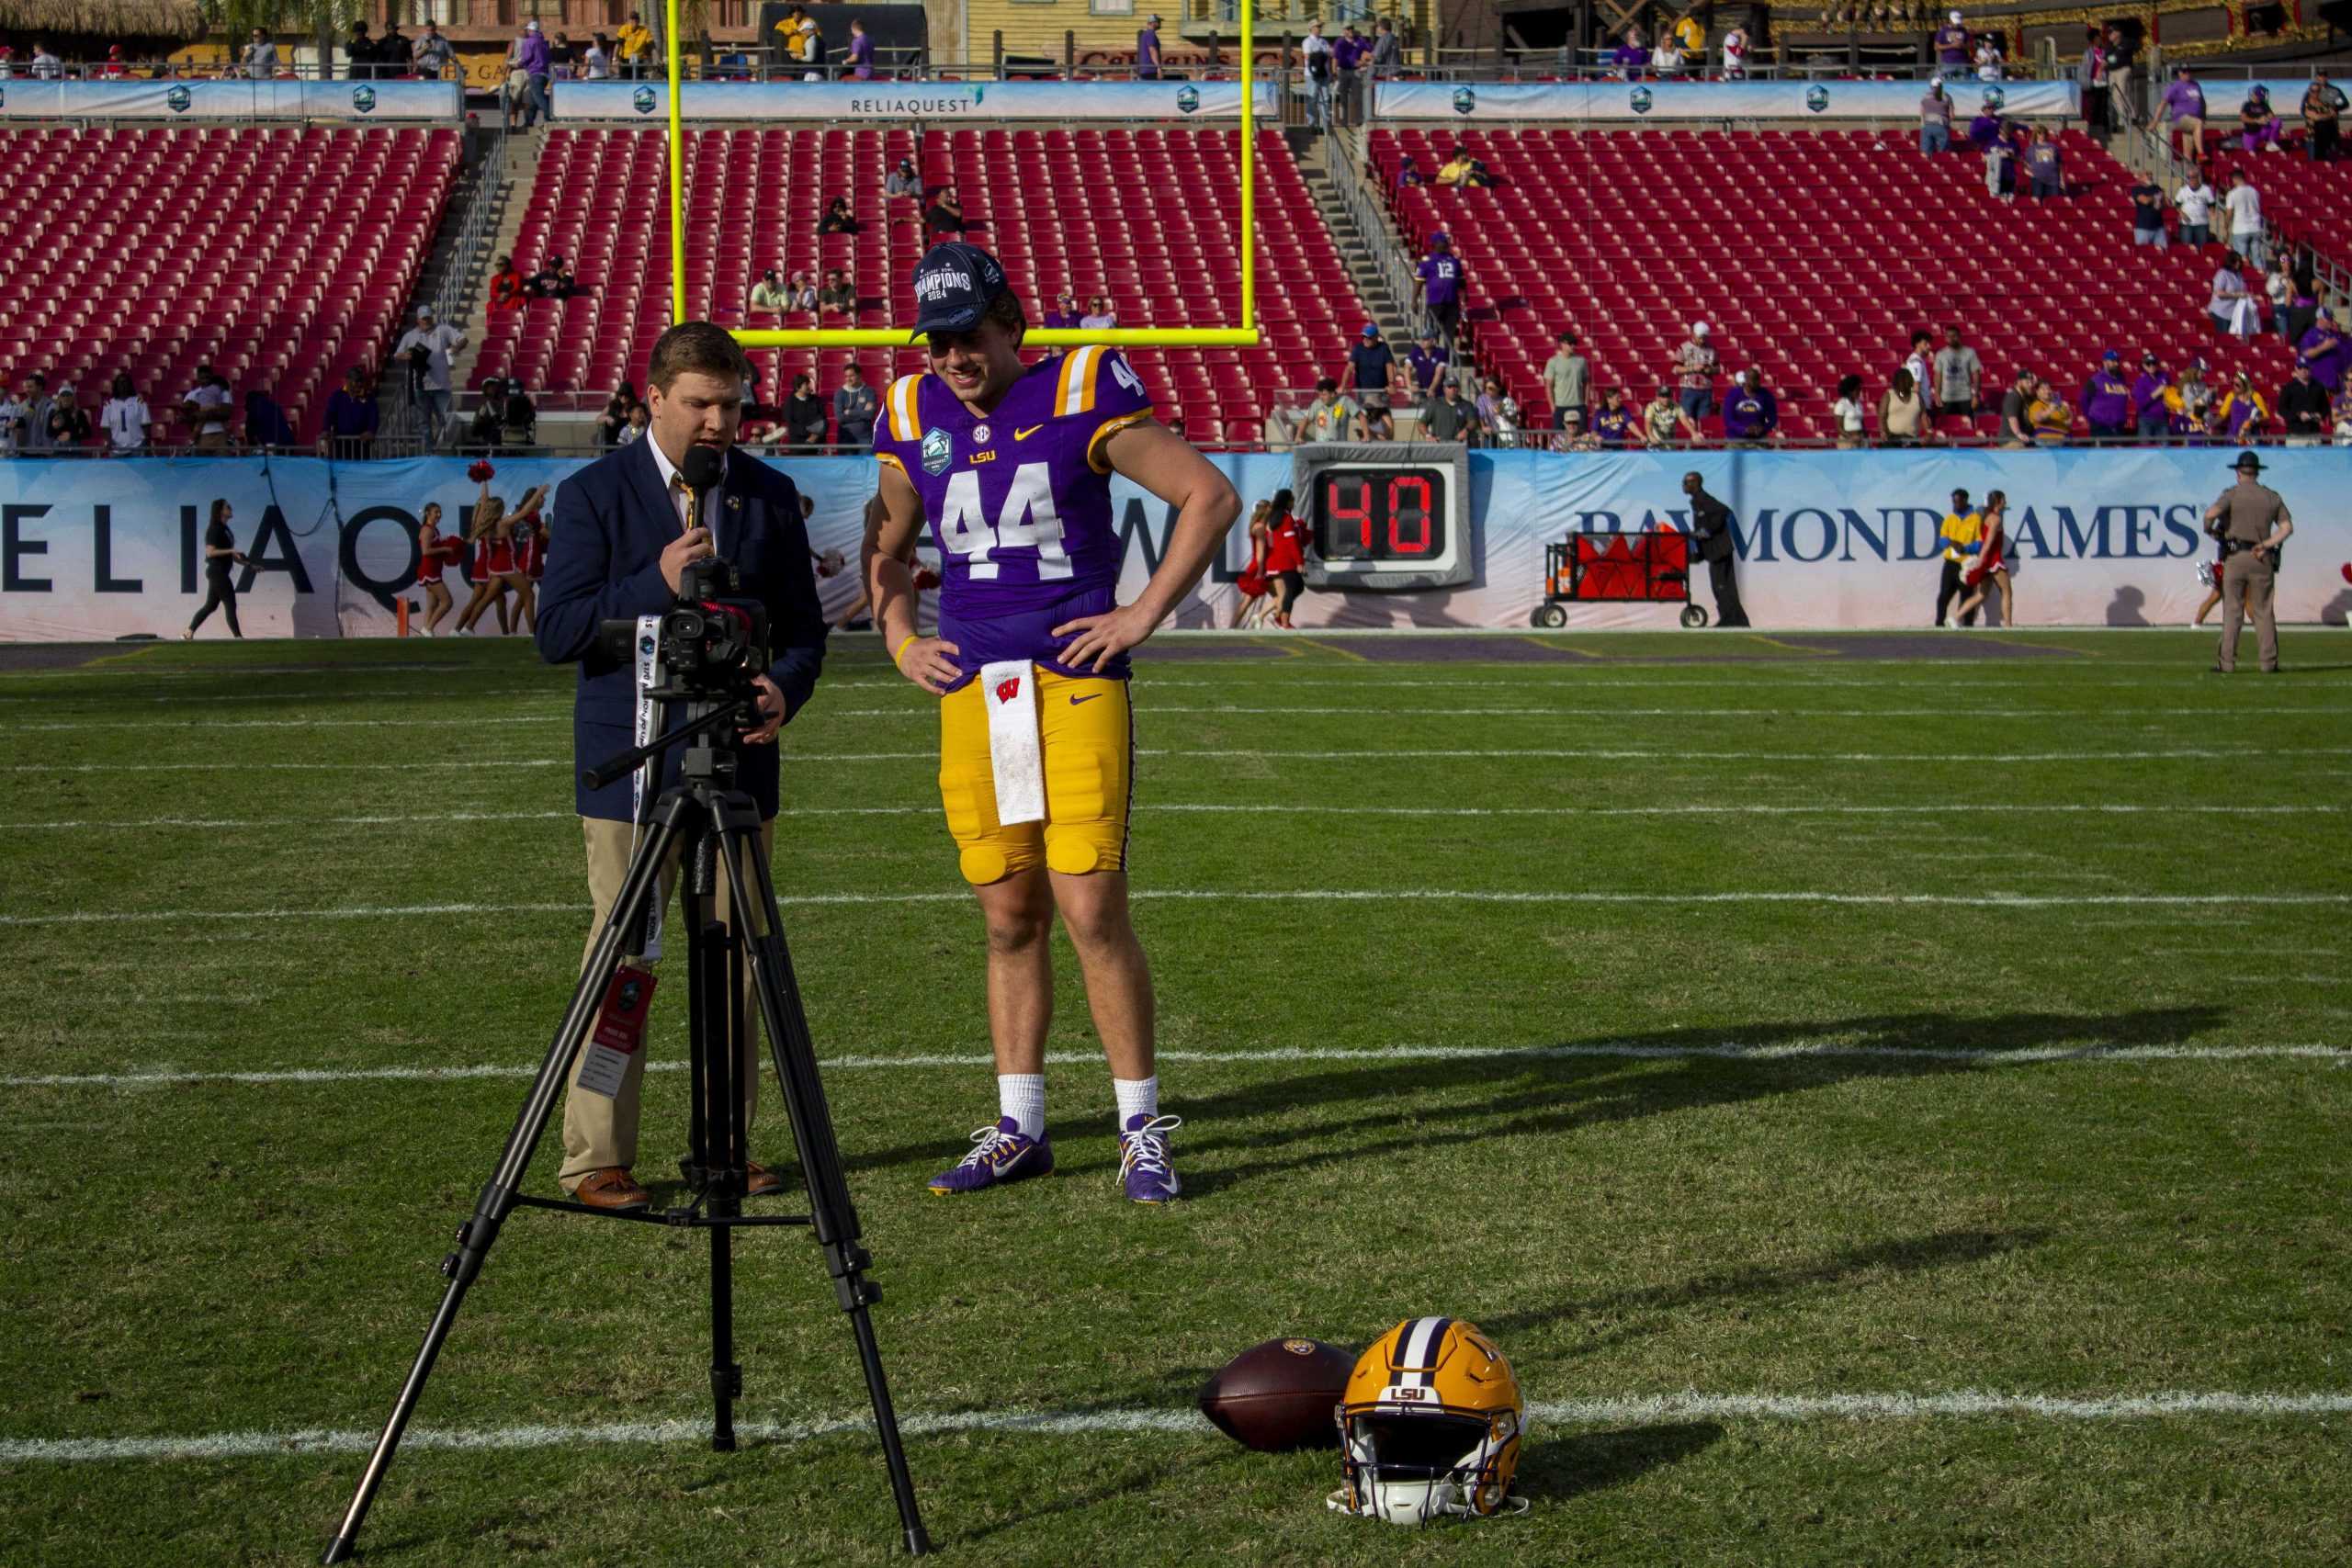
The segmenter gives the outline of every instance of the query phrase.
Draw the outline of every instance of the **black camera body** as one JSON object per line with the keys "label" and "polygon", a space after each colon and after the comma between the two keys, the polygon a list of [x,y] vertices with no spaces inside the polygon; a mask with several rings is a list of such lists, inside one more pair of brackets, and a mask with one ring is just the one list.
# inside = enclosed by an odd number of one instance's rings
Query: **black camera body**
{"label": "black camera body", "polygon": [[740,575],[733,563],[714,557],[691,561],[683,569],[675,602],[662,615],[654,649],[639,649],[637,622],[615,619],[600,625],[600,640],[616,660],[633,663],[641,652],[653,654],[661,663],[659,684],[682,699],[739,697],[773,662],[767,609],[760,601],[741,596]]}

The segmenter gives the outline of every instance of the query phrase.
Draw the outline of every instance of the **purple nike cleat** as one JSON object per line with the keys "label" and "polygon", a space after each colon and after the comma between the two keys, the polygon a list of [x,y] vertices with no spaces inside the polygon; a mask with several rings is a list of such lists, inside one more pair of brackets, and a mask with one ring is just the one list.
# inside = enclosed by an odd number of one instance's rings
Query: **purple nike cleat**
{"label": "purple nike cleat", "polygon": [[1177,1196],[1182,1185],[1169,1160],[1166,1134],[1182,1124],[1182,1119],[1174,1116],[1148,1117],[1140,1114],[1129,1117],[1120,1136],[1122,1156],[1120,1174],[1126,1198],[1136,1202],[1152,1204],[1165,1203]]}
{"label": "purple nike cleat", "polygon": [[1001,1183],[1050,1173],[1054,1164],[1049,1138],[1023,1136],[1013,1117],[1004,1117],[995,1124],[975,1130],[970,1138],[976,1146],[956,1166],[931,1179],[930,1191],[940,1195],[976,1190]]}

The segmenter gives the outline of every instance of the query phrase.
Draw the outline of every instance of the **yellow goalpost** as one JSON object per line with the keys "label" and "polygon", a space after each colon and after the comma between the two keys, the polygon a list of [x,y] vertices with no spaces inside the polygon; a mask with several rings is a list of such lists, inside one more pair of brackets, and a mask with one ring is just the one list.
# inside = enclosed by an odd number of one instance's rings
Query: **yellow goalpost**
{"label": "yellow goalpost", "polygon": [[[1262,341],[1255,310],[1255,209],[1254,0],[1238,0],[1240,64],[1239,177],[1240,322],[1231,327],[1120,328],[1097,331],[1031,328],[1024,336],[1025,345],[1051,347],[1092,344],[1118,346],[1255,346]],[[673,322],[685,320],[685,268],[680,0],[666,0],[666,32]],[[844,328],[841,329],[736,330],[733,334],[745,348],[907,346],[913,339],[907,328]]]}

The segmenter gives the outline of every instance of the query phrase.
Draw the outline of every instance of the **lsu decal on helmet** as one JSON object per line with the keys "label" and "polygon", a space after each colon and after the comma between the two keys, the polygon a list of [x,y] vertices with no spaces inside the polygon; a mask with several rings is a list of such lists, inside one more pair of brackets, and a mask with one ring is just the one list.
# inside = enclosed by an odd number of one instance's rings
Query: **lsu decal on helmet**
{"label": "lsu decal on helmet", "polygon": [[1403,1321],[1366,1350],[1355,1364],[1338,1414],[1342,1447],[1342,1487],[1329,1501],[1335,1510],[1416,1525],[1449,1516],[1490,1517],[1506,1510],[1521,1451],[1526,1408],[1517,1379],[1499,1349],[1473,1323],[1431,1315]]}

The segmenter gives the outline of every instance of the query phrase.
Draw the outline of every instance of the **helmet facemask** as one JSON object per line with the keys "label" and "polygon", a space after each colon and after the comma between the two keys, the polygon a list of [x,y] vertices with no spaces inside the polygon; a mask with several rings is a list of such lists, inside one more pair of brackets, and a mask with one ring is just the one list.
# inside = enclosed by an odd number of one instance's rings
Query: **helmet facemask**
{"label": "helmet facemask", "polygon": [[1422,1524],[1451,1516],[1491,1516],[1502,1507],[1516,1465],[1521,1433],[1515,1413],[1508,1409],[1490,1412],[1440,1406],[1420,1408],[1372,1405],[1341,1408],[1343,1489],[1334,1506],[1399,1524]]}

